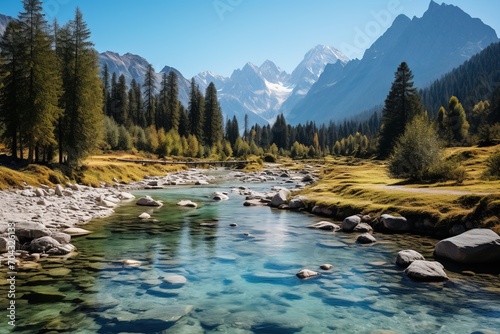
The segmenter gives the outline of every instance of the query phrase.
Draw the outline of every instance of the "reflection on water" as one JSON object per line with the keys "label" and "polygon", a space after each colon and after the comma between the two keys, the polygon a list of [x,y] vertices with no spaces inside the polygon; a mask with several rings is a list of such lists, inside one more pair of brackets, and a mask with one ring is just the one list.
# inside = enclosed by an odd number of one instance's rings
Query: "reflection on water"
{"label": "reflection on water", "polygon": [[[86,225],[94,234],[74,239],[79,255],[65,260],[56,259],[41,263],[41,267],[18,274],[17,299],[18,333],[68,332],[77,333],[311,333],[368,333],[391,330],[397,333],[447,333],[498,332],[500,328],[500,284],[497,275],[465,276],[448,271],[451,281],[443,283],[414,283],[393,264],[397,253],[401,249],[413,248],[431,259],[435,240],[403,235],[376,235],[378,242],[370,247],[355,244],[356,235],[309,230],[305,227],[320,219],[309,215],[276,210],[265,207],[242,207],[243,197],[230,193],[230,201],[216,202],[207,197],[215,190],[229,190],[227,183],[216,187],[181,187],[155,192],[137,191],[136,196],[148,194],[166,202],[162,208],[145,210],[153,216],[151,220],[142,221],[135,218],[146,209],[131,204],[120,207],[114,217]],[[321,276],[301,282],[294,274],[303,268],[320,271]],[[181,208],[175,205],[180,199],[189,199],[199,204],[198,209]],[[332,271],[322,271],[318,266],[329,262],[335,266]],[[139,266],[123,265],[126,259],[141,261]],[[1,293],[5,295],[6,284],[2,282]],[[270,184],[258,185],[268,190]]]}

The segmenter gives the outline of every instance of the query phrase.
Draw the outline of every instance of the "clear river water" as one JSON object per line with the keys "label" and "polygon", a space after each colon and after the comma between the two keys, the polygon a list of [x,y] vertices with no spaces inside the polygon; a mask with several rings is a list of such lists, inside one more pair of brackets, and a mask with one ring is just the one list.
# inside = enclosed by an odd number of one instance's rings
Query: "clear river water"
{"label": "clear river water", "polygon": [[[165,202],[159,210],[139,207],[133,202],[120,206],[112,217],[92,222],[84,227],[94,232],[90,235],[72,238],[79,253],[66,259],[54,258],[41,262],[39,267],[19,273],[16,282],[16,308],[17,326],[12,331],[5,317],[7,286],[3,279],[0,286],[2,314],[0,333],[285,333],[500,333],[500,280],[497,274],[464,275],[451,267],[446,267],[450,281],[439,283],[420,283],[411,281],[394,263],[398,250],[415,249],[431,260],[436,240],[419,236],[374,234],[378,242],[366,247],[355,242],[357,235],[313,230],[306,227],[323,219],[312,215],[260,207],[243,207],[243,196],[231,192],[232,188],[243,185],[258,191],[267,191],[281,181],[258,184],[242,184],[235,180],[227,179],[210,186],[177,186],[162,190],[136,191],[135,196],[150,195]],[[319,271],[321,276],[300,281],[294,274],[303,268]],[[218,202],[209,198],[214,191],[228,191],[230,200]],[[196,209],[182,208],[175,205],[182,199],[192,200],[200,206]],[[146,210],[153,219],[142,221],[136,217]],[[324,263],[333,263],[334,269],[326,272],[318,267]],[[123,260],[141,261],[137,266],[124,265]]]}

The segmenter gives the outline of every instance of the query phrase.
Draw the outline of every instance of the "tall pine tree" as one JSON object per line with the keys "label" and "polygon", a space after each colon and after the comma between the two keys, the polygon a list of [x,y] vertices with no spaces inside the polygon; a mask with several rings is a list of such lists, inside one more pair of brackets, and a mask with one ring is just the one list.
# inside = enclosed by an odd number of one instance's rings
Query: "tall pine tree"
{"label": "tall pine tree", "polygon": [[204,131],[203,132],[205,121],[204,112],[204,105],[205,103],[203,94],[201,92],[199,87],[196,83],[194,77],[191,80],[189,100],[188,111],[188,116],[190,133],[194,135],[200,144],[203,143]]}
{"label": "tall pine tree", "polygon": [[205,125],[204,129],[205,133],[205,144],[212,148],[217,145],[222,141],[223,135],[222,114],[218,100],[217,95],[217,91],[215,86],[212,81],[208,86],[206,90],[205,99]]}
{"label": "tall pine tree", "polygon": [[144,108],[146,115],[146,126],[155,125],[155,115],[156,111],[155,110],[156,106],[155,96],[156,84],[157,82],[155,72],[153,66],[149,64],[146,72],[145,79],[143,84],[144,92]]}
{"label": "tall pine tree", "polygon": [[395,74],[395,78],[385,102],[384,108],[382,112],[382,121],[379,136],[378,151],[381,158],[388,157],[392,151],[396,141],[403,133],[407,124],[418,114],[420,114],[423,110],[418,92],[413,86],[413,75],[406,62],[402,62],[398,67]]}
{"label": "tall pine tree", "polygon": [[63,83],[64,93],[62,97],[65,109],[63,126],[64,138],[62,144],[69,164],[76,165],[93,151],[98,143],[102,132],[103,116],[102,110],[103,100],[103,92],[100,78],[98,57],[90,38],[90,32],[79,8],[77,7],[74,20],[70,21],[62,31],[65,31],[64,35],[69,38],[57,47],[64,49],[60,53],[65,55],[65,59],[70,61],[62,63],[64,69]]}

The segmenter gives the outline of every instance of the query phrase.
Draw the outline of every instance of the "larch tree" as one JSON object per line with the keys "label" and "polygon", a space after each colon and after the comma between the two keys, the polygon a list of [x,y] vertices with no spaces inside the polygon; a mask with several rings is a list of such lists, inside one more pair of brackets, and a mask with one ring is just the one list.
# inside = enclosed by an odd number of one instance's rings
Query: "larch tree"
{"label": "larch tree", "polygon": [[208,86],[206,90],[205,99],[205,125],[204,129],[205,135],[205,144],[211,147],[218,145],[221,141],[223,137],[222,113],[220,107],[217,96],[217,91],[215,86],[212,81]]}
{"label": "larch tree", "polygon": [[64,101],[64,122],[63,126],[64,136],[62,143],[67,161],[70,165],[76,165],[93,151],[98,144],[101,137],[103,120],[103,93],[99,67],[98,56],[90,39],[90,32],[80,10],[76,8],[75,19],[69,22],[62,31],[66,31],[65,35],[69,37],[65,42],[58,45],[69,61],[62,63],[64,69],[63,83],[64,93],[62,97]]}
{"label": "larch tree", "polygon": [[407,124],[417,115],[423,112],[423,108],[421,104],[419,95],[417,91],[413,86],[413,75],[406,62],[402,62],[398,67],[391,88],[385,101],[384,107],[382,111],[382,118],[379,136],[378,150],[380,158],[387,158],[391,153],[396,141],[403,133]]}

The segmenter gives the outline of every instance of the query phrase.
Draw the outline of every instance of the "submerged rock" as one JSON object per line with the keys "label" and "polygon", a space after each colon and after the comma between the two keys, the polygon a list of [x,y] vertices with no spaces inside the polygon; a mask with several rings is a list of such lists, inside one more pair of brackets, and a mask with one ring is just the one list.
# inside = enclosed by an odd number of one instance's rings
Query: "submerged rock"
{"label": "submerged rock", "polygon": [[308,226],[310,228],[318,229],[322,230],[335,231],[339,231],[341,228],[337,224],[326,221],[322,221]]}
{"label": "submerged rock", "polygon": [[417,252],[413,250],[403,250],[398,253],[397,257],[396,262],[397,265],[404,268],[408,267],[411,263],[417,260],[425,260],[424,256]]}
{"label": "submerged rock", "polygon": [[219,201],[222,201],[229,200],[229,198],[226,193],[220,192],[214,192],[212,195],[212,199]]}
{"label": "submerged rock", "polygon": [[140,219],[144,219],[142,220],[149,219],[151,218],[151,215],[145,212],[144,212],[137,217]]}
{"label": "submerged rock", "polygon": [[406,275],[412,279],[418,281],[424,281],[428,282],[435,281],[443,281],[449,279],[446,273],[445,273],[443,265],[440,263],[435,261],[415,260],[408,266],[405,270]]}
{"label": "submerged rock", "polygon": [[500,262],[500,236],[490,229],[473,229],[456,236],[442,240],[435,245],[435,256],[442,257],[456,262],[465,263],[477,263]]}
{"label": "submerged rock", "polygon": [[324,264],[320,265],[320,268],[323,270],[329,270],[333,269],[333,265],[331,264]]}

